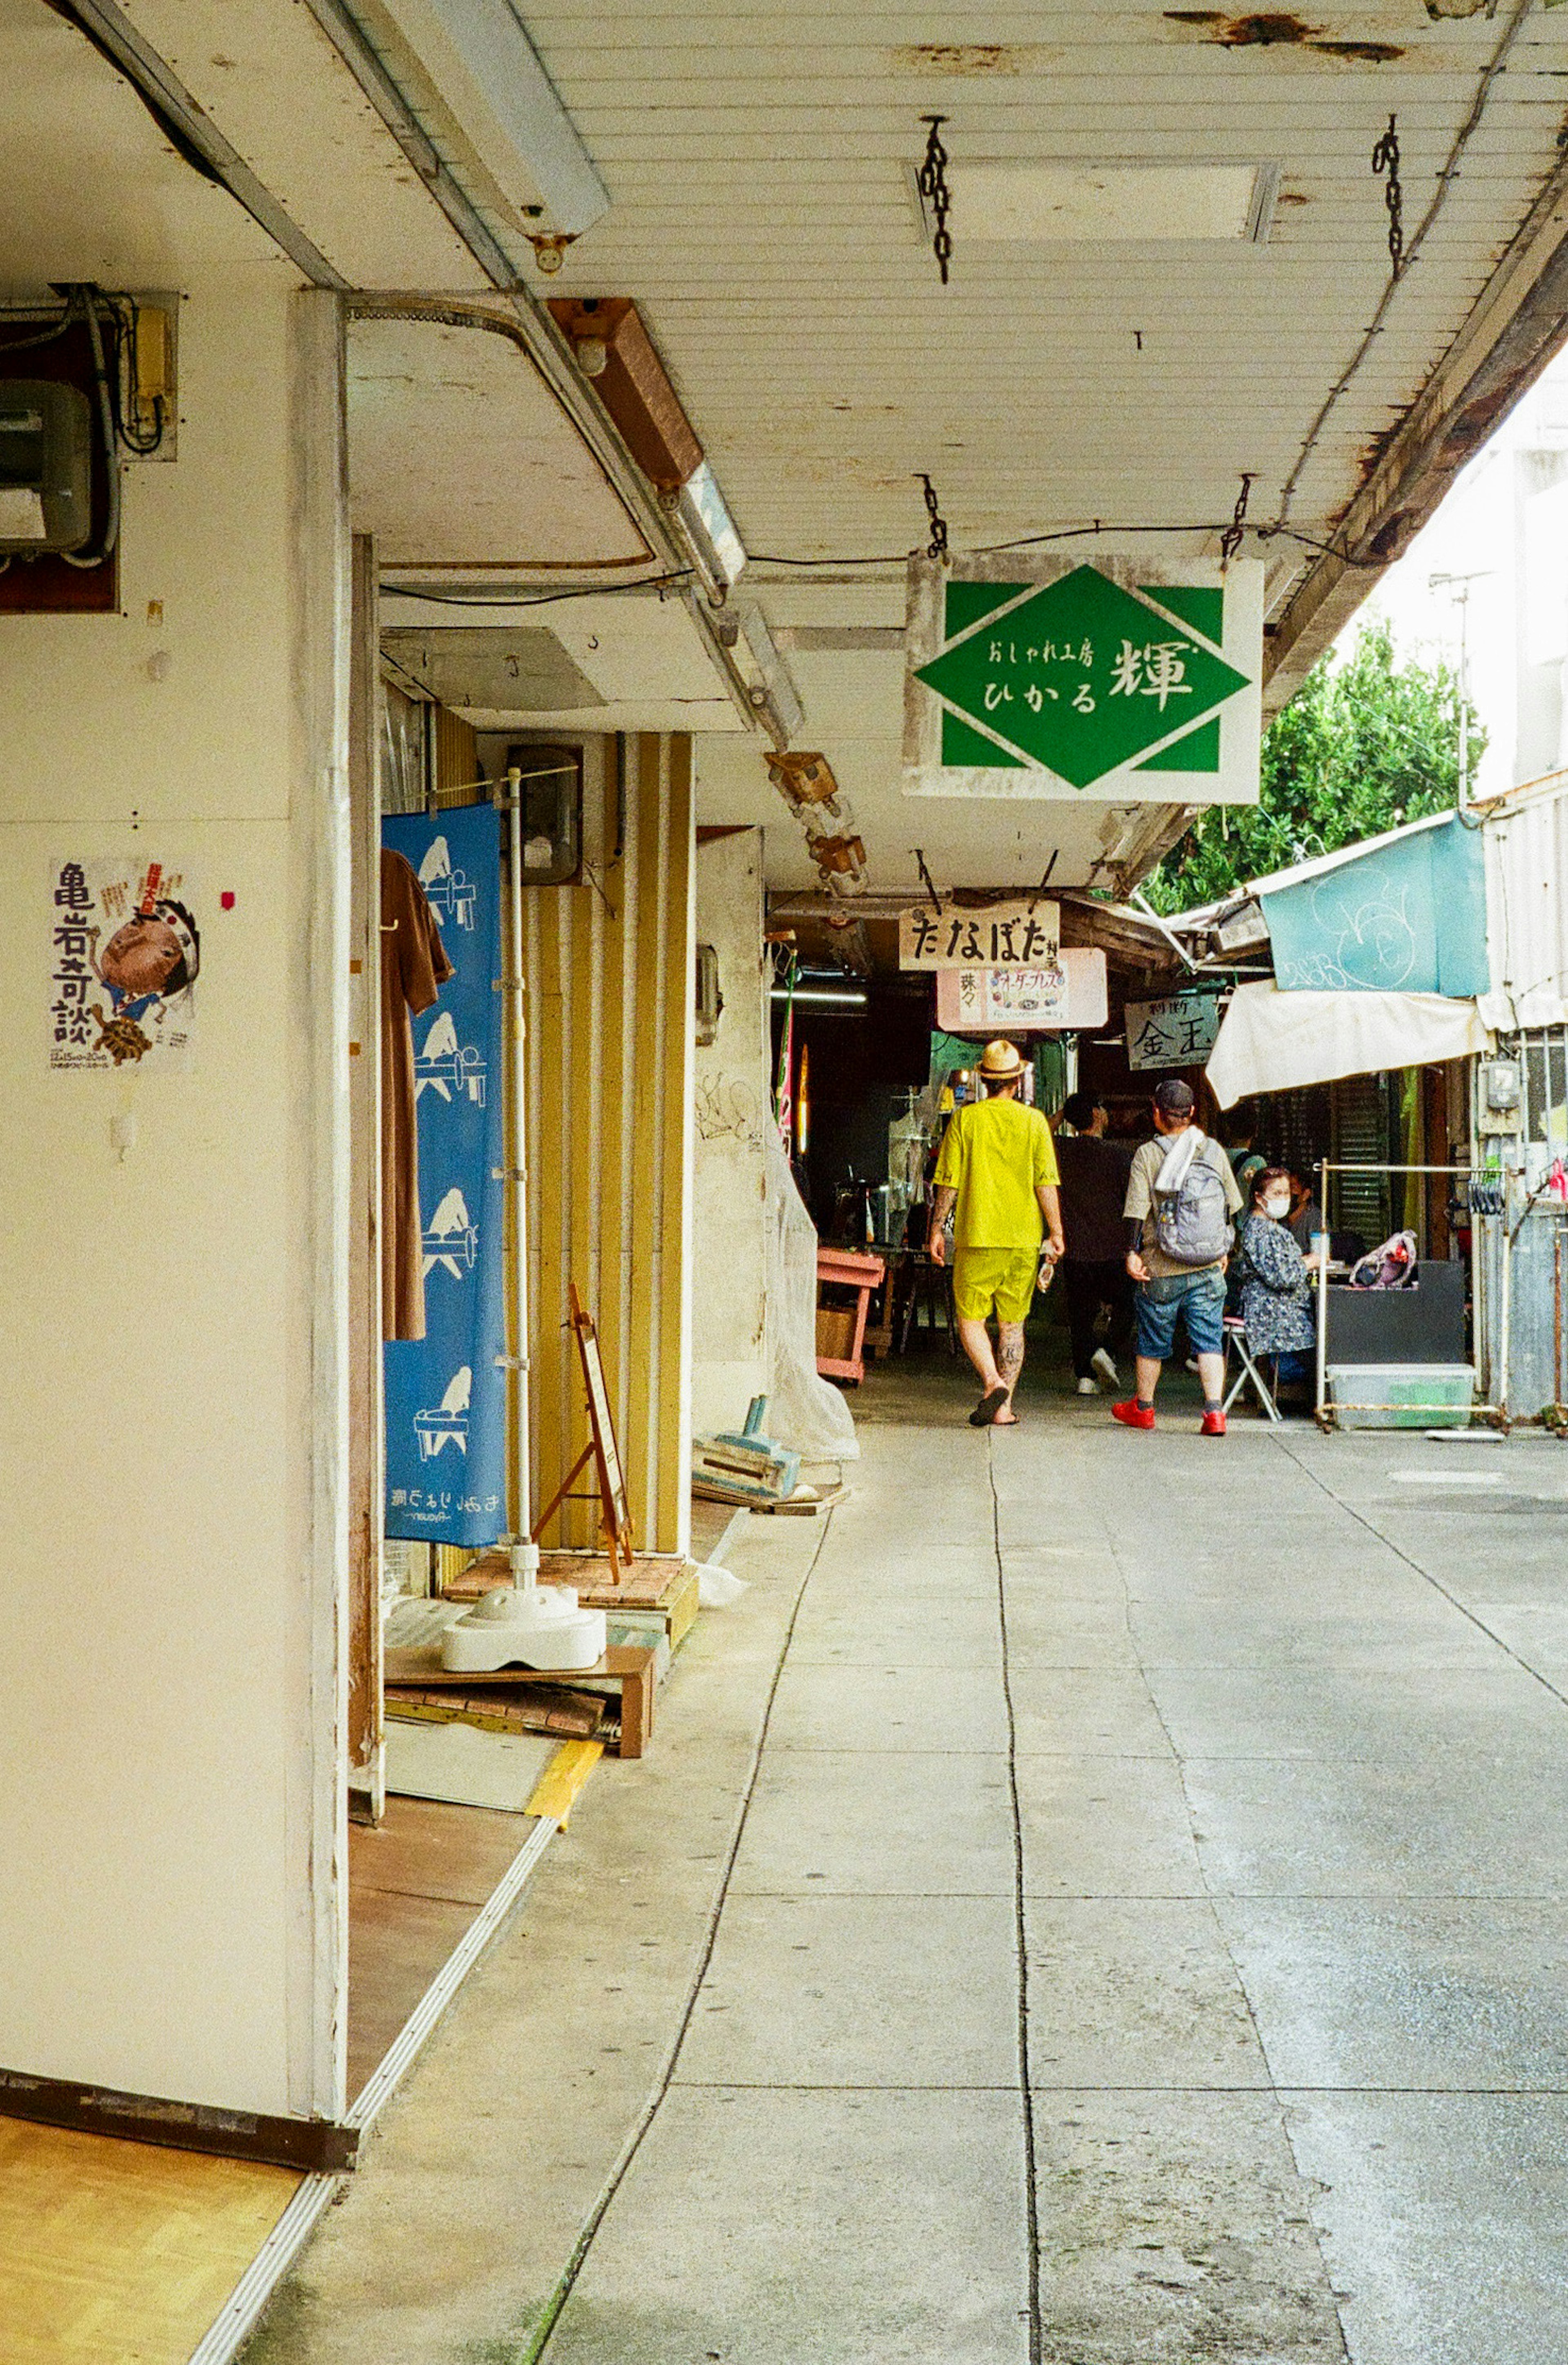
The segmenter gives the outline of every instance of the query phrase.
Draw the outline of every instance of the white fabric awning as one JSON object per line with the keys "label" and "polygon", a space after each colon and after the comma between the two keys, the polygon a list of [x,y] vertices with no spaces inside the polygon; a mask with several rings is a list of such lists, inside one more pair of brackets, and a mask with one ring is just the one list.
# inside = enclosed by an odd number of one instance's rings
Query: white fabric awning
{"label": "white fabric awning", "polygon": [[1205,1073],[1222,1108],[1253,1094],[1319,1083],[1345,1076],[1436,1062],[1491,1050],[1494,1042],[1473,1002],[1433,994],[1343,991],[1281,991],[1271,981],[1239,986],[1223,1020]]}

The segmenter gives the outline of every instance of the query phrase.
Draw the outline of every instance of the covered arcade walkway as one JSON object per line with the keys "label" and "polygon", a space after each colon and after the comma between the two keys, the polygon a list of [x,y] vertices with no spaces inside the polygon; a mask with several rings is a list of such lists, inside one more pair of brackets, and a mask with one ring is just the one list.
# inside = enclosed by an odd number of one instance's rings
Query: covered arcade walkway
{"label": "covered arcade walkway", "polygon": [[1106,2365],[1224,2359],[1260,2365],[1542,2365],[1562,2354],[1568,2183],[1568,1455],[1540,1436],[1470,1445],[1236,1426],[1223,1445],[1199,1440],[1190,1409],[1131,1436],[1036,1372],[1017,1431],[977,1437],[961,1421],[969,1393],[944,1369],[872,1379],[857,1404],[865,1457],[830,1525],[752,1520],[728,1555],[752,1586],[737,1609],[705,1620],[669,1683],[659,1750],[627,1785],[593,1787],[511,1930],[460,1999],[250,2354],[253,2365],[437,2365],[543,2355],[551,2365]]}

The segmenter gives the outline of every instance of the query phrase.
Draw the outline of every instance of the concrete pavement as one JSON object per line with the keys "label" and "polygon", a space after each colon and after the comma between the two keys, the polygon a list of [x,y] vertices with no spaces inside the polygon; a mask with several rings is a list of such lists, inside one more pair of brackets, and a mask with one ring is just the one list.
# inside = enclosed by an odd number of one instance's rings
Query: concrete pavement
{"label": "concrete pavement", "polygon": [[[1233,2365],[1555,2365],[1564,2348],[1568,2140],[1568,1453],[1542,1438],[1470,1445],[1238,1425],[1224,1442],[1199,1440],[1191,1407],[1145,1437],[1030,1374],[1016,1432],[969,1432],[962,1378],[944,1367],[869,1383],[857,1406],[866,1456],[828,1530],[753,1520],[730,1561],[756,1582],[739,1610],[707,1618],[675,1670],[648,1769],[609,1767],[378,2134],[352,2194],[305,2260],[252,2354],[273,2365],[494,2365],[543,2354],[549,2365],[1122,2365],[1223,2359]],[[585,2220],[595,2228],[563,2295],[559,2278]]]}

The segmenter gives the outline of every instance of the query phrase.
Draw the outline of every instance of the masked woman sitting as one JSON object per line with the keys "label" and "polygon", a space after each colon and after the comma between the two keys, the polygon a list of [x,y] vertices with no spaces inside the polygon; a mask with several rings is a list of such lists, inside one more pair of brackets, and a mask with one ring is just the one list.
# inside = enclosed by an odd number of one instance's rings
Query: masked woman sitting
{"label": "masked woman sitting", "polygon": [[1305,1256],[1288,1226],[1292,1202],[1291,1177],[1283,1168],[1267,1168],[1253,1179],[1249,1209],[1240,1223],[1232,1274],[1240,1283],[1240,1306],[1252,1354],[1273,1359],[1281,1381],[1305,1379],[1316,1334],[1313,1277],[1318,1261],[1316,1254]]}

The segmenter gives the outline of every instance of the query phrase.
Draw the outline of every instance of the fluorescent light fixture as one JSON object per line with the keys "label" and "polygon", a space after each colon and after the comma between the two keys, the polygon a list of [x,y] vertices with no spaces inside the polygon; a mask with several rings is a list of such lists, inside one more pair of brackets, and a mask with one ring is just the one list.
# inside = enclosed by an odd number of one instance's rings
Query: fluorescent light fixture
{"label": "fluorescent light fixture", "polygon": [[865,992],[798,989],[791,995],[787,990],[776,987],[771,990],[771,1001],[806,1003],[844,1006],[865,1006],[868,998]]}
{"label": "fluorescent light fixture", "polygon": [[704,459],[678,490],[678,515],[714,578],[727,586],[737,581],[747,562],[746,553],[710,466]]}
{"label": "fluorescent light fixture", "polygon": [[598,221],[610,207],[610,195],[534,49],[521,17],[507,0],[378,0],[431,82],[435,92],[505,194],[521,211],[543,198],[553,229],[575,238]]}
{"label": "fluorescent light fixture", "polygon": [[1266,241],[1279,186],[1280,166],[1242,162],[1116,164],[974,160],[949,166],[952,198],[950,223],[956,252],[967,244],[1081,242]]}

